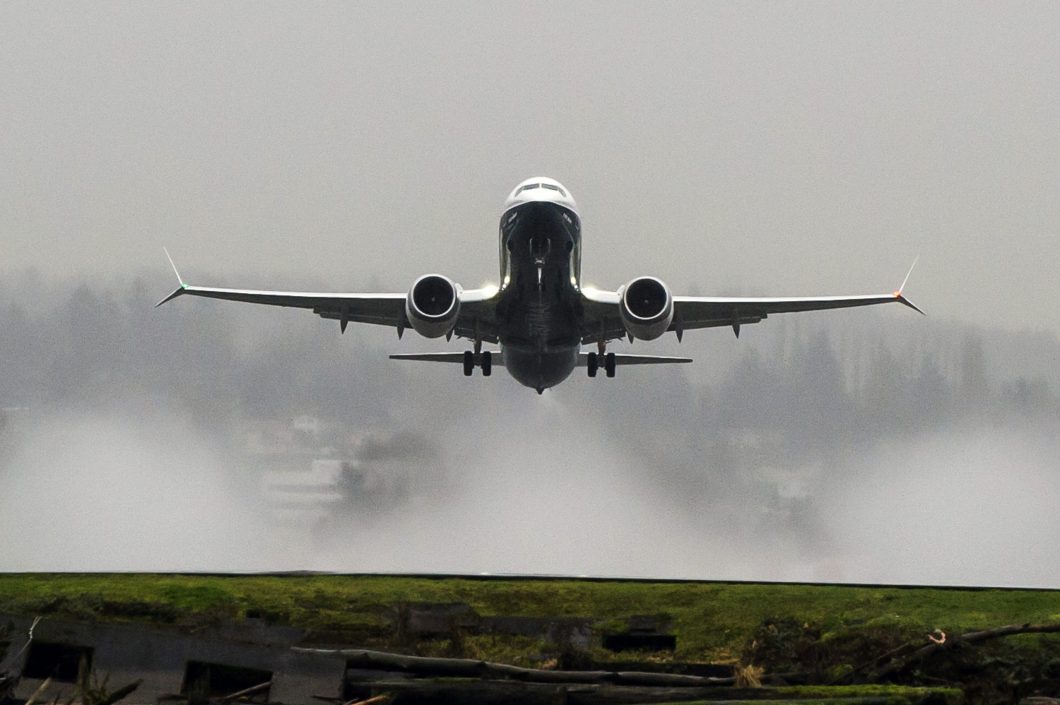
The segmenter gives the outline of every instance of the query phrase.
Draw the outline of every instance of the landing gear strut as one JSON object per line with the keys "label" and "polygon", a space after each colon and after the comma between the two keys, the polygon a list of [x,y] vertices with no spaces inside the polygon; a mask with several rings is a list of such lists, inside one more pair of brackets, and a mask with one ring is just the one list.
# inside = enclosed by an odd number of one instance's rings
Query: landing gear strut
{"label": "landing gear strut", "polygon": [[492,370],[492,352],[488,351],[477,353],[469,350],[464,352],[463,357],[463,370],[464,376],[471,377],[476,366],[476,357],[478,357],[478,365],[481,369],[484,377],[490,377]]}
{"label": "landing gear strut", "polygon": [[603,357],[603,364],[606,375],[609,379],[615,377],[616,367],[616,359],[614,353],[605,353],[589,352],[587,355],[586,365],[589,378],[596,378],[600,364],[600,358]]}
{"label": "landing gear strut", "polygon": [[606,347],[607,341],[606,334],[605,323],[602,319],[598,338],[596,340],[598,351],[588,353],[587,358],[587,369],[589,378],[595,378],[597,373],[602,360],[605,371],[607,377],[612,379],[615,375],[616,364],[615,353],[606,353]]}

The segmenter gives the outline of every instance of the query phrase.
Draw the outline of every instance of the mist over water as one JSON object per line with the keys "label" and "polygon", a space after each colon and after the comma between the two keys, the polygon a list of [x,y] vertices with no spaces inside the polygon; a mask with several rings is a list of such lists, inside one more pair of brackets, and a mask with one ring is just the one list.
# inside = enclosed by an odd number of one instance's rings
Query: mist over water
{"label": "mist over water", "polygon": [[[405,364],[385,360],[387,351],[427,348],[429,343],[362,326],[345,334],[309,315],[183,300],[152,311],[153,296],[138,281],[120,291],[73,283],[40,283],[31,298],[14,286],[0,290],[0,328],[6,369],[0,387],[0,570],[294,570],[529,573],[683,578],[1060,586],[1060,466],[1056,336],[1008,334],[882,310],[771,319],[745,330],[738,342],[726,331],[705,331],[679,348],[698,362],[688,367],[623,370],[616,380],[575,377],[540,397],[503,375],[466,380],[457,367]],[[293,476],[302,479],[336,473],[318,512],[285,518],[267,478]],[[1024,350],[1018,364],[1011,364],[1011,349]]]}
{"label": "mist over water", "polygon": [[834,491],[822,493],[817,505],[829,528],[838,560],[829,579],[881,582],[1056,586],[1060,583],[1060,549],[1055,537],[1060,535],[1060,519],[1055,510],[1060,494],[1060,440],[1050,428],[1013,424],[1005,426],[944,431],[901,444],[889,443],[870,456],[851,464],[849,477],[841,478]]}
{"label": "mist over water", "polygon": [[80,414],[64,411],[37,419],[5,460],[0,483],[0,533],[3,537],[3,569],[99,571],[159,568],[250,570],[272,561],[283,563],[298,559],[297,547],[271,544],[262,533],[267,524],[241,491],[222,454],[178,416],[159,411],[136,415],[115,410],[82,409]]}

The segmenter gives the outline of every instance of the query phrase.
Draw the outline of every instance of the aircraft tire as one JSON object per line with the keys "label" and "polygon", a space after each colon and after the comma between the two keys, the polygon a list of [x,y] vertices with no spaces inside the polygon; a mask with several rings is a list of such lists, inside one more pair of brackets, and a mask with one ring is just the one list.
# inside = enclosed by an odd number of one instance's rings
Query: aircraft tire
{"label": "aircraft tire", "polygon": [[472,351],[464,351],[463,368],[464,376],[470,377],[472,375],[474,367],[474,356]]}
{"label": "aircraft tire", "polygon": [[589,378],[595,378],[599,367],[598,354],[595,352],[590,352],[587,356],[587,370]]}
{"label": "aircraft tire", "polygon": [[605,359],[605,370],[607,378],[614,378],[616,370],[616,361],[614,353],[607,353]]}
{"label": "aircraft tire", "polygon": [[492,354],[489,350],[482,353],[481,364],[482,373],[484,377],[488,377],[491,375],[492,365]]}

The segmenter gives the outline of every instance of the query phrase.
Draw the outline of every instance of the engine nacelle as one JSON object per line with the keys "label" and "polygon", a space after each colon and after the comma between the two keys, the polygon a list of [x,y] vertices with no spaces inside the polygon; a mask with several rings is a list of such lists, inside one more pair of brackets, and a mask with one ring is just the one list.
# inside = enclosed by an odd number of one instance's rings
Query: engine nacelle
{"label": "engine nacelle", "polygon": [[622,290],[620,309],[621,320],[627,332],[635,338],[642,340],[653,340],[663,335],[671,324],[673,316],[673,298],[669,289],[662,281],[653,277],[639,277],[629,282]]}
{"label": "engine nacelle", "polygon": [[450,333],[456,323],[460,306],[460,287],[447,277],[437,274],[428,274],[418,278],[413,284],[406,297],[406,316],[413,329],[422,336],[429,338],[437,338]]}

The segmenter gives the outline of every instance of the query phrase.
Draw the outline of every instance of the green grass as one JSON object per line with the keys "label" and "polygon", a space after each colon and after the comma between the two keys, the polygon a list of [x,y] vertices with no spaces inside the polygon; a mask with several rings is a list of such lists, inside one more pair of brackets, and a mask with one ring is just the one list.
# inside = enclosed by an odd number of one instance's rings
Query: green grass
{"label": "green grass", "polygon": [[931,695],[943,695],[948,703],[957,703],[961,701],[962,695],[961,691],[955,688],[921,687],[885,684],[886,685],[867,685],[829,686],[792,686],[773,688],[774,692],[787,698],[845,698],[887,696],[909,698],[919,698]]}
{"label": "green grass", "polygon": [[[0,574],[0,612],[61,615],[83,619],[166,622],[180,624],[242,618],[250,611],[263,614],[272,622],[303,627],[322,637],[332,635],[372,648],[392,647],[391,610],[401,602],[466,602],[483,615],[512,615],[588,617],[599,625],[619,625],[627,616],[645,614],[668,615],[678,639],[675,660],[724,662],[737,660],[755,629],[768,617],[787,616],[815,626],[824,641],[846,638],[851,632],[878,627],[925,634],[936,628],[955,633],[1013,623],[1060,621],[1060,591],[931,589],[757,584],[614,582],[567,580],[527,580],[352,576],[207,576],[161,575]],[[477,637],[468,640],[478,657],[510,661],[534,651],[531,642]],[[1037,637],[1015,637],[1033,645]]]}

